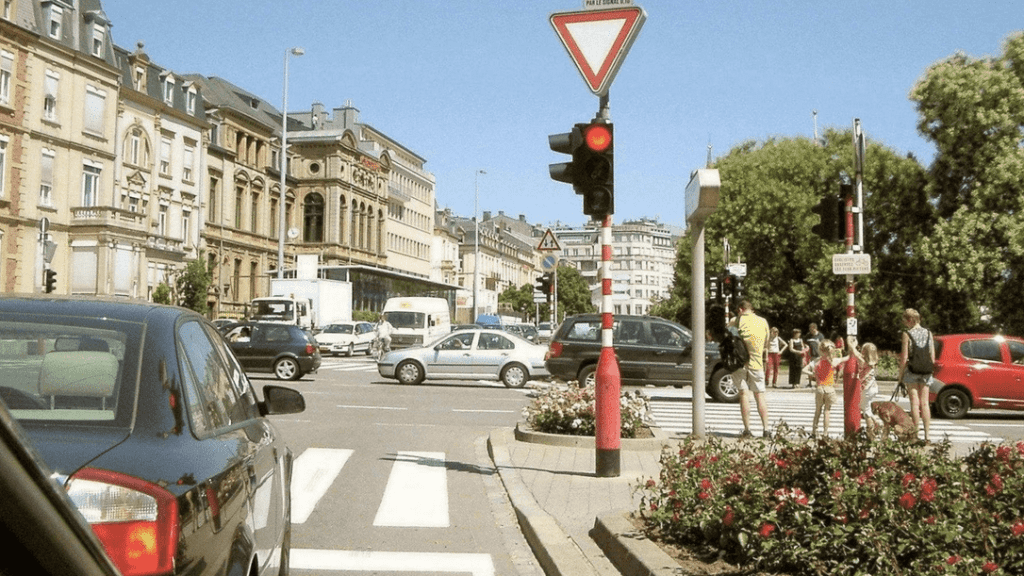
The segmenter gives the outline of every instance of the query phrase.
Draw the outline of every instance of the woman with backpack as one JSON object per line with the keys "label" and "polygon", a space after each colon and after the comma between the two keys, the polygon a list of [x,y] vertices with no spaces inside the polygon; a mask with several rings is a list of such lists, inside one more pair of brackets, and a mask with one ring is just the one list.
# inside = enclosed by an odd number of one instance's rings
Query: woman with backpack
{"label": "woman with backpack", "polygon": [[903,315],[903,320],[908,329],[902,333],[902,347],[899,362],[899,381],[903,382],[907,389],[910,402],[910,412],[915,428],[923,424],[925,442],[929,441],[930,418],[929,395],[929,384],[934,368],[934,343],[930,332],[920,324],[920,315],[916,310],[908,308]]}

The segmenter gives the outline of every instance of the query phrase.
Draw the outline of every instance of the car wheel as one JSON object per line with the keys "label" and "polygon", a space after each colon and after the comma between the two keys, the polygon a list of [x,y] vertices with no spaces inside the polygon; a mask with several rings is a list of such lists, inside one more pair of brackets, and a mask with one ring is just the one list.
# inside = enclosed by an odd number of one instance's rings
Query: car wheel
{"label": "car wheel", "polygon": [[739,390],[733,379],[732,373],[724,368],[720,368],[713,373],[709,387],[708,393],[714,399],[719,402],[728,403],[737,403],[739,400]]}
{"label": "car wheel", "polygon": [[521,388],[529,381],[529,375],[526,369],[523,365],[516,363],[512,363],[504,368],[501,373],[500,378],[506,387],[511,388]]}
{"label": "car wheel", "polygon": [[423,370],[419,364],[411,360],[406,360],[399,364],[396,369],[396,375],[399,382],[403,384],[414,385],[421,383],[424,379],[424,375]]}
{"label": "car wheel", "polygon": [[347,351],[346,354],[347,357],[353,357],[355,352],[354,347],[354,343],[350,343]]}
{"label": "car wheel", "polygon": [[950,419],[959,419],[965,417],[970,408],[970,400],[966,392],[958,388],[953,388],[947,387],[938,394],[935,404],[938,417]]}
{"label": "car wheel", "polygon": [[578,385],[581,387],[596,386],[596,364],[591,364],[581,369],[578,375]]}
{"label": "car wheel", "polygon": [[297,380],[301,375],[301,371],[298,364],[294,359],[286,357],[278,360],[274,366],[274,373],[277,378],[281,380]]}

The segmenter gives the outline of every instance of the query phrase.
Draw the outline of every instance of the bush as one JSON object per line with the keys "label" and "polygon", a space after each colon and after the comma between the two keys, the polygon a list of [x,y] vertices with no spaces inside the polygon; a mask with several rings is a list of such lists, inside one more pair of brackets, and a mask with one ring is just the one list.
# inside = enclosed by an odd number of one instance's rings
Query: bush
{"label": "bush", "polygon": [[888,440],[872,441],[862,434],[852,439],[788,440],[783,427],[770,442],[726,442],[714,437],[701,441],[687,438],[676,450],[663,452],[661,476],[637,486],[643,498],[640,513],[651,538],[685,546],[718,550],[728,559],[743,566],[797,576],[833,574],[867,575],[954,574],[1024,574],[1024,441],[1001,445],[984,444],[962,459],[951,458],[949,441],[925,447]]}
{"label": "bush", "polygon": [[[535,398],[531,404],[524,408],[523,415],[531,428],[538,432],[584,436],[595,436],[595,386],[579,387],[571,384],[566,387],[554,387],[545,391]],[[640,430],[650,419],[650,409],[648,397],[641,391],[637,390],[632,392],[623,391],[620,396],[621,438],[635,438]]]}

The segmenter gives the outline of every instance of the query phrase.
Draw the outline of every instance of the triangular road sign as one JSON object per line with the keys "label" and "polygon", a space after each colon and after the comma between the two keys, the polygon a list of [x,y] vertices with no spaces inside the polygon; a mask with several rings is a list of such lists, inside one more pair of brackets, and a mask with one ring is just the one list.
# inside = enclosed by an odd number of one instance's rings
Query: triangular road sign
{"label": "triangular road sign", "polygon": [[594,94],[601,96],[606,94],[620,66],[646,18],[644,10],[636,5],[626,8],[555,13],[550,16],[550,20],[559,38],[569,53],[588,86]]}
{"label": "triangular road sign", "polygon": [[561,249],[553,232],[551,229],[547,229],[540,242],[537,248],[538,251],[560,251]]}

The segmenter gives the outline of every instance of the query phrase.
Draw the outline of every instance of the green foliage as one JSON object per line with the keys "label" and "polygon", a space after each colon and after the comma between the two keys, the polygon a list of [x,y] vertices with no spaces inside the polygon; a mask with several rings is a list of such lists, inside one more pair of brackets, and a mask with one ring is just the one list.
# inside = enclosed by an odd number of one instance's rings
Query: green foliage
{"label": "green foliage", "polygon": [[177,302],[179,306],[193,310],[201,314],[207,314],[207,294],[211,279],[204,263],[205,259],[200,253],[200,257],[189,262],[184,270],[178,277],[176,282]]}
{"label": "green foliage", "polygon": [[171,298],[171,289],[169,285],[165,283],[160,283],[154,290],[152,296],[153,303],[166,304],[168,305],[172,303]]}
{"label": "green foliage", "polygon": [[651,538],[683,545],[715,549],[734,562],[759,570],[802,576],[829,574],[899,575],[922,574],[1024,574],[1024,441],[1009,445],[984,444],[962,460],[951,457],[949,443],[925,447],[887,440],[872,441],[862,435],[848,440],[790,440],[782,429],[771,442],[725,442],[715,436],[703,442],[690,437],[675,450],[662,453],[660,478],[647,480],[636,488],[642,496],[640,514]]}
{"label": "green foliage", "polygon": [[[538,432],[584,436],[595,436],[595,404],[596,396],[594,386],[581,387],[570,385],[566,387],[555,387],[549,389],[535,399],[523,410],[523,414],[531,428]],[[646,395],[640,390],[631,392],[621,391],[620,406],[621,438],[633,438],[651,417],[649,401]]]}
{"label": "green foliage", "polygon": [[378,312],[374,312],[369,310],[354,310],[352,313],[352,317],[353,321],[362,322],[376,322],[380,315]]}
{"label": "green foliage", "polygon": [[535,309],[533,298],[533,284],[527,284],[518,288],[510,287],[498,295],[498,302],[507,304],[520,315],[532,313]]}
{"label": "green foliage", "polygon": [[571,267],[557,267],[557,291],[560,320],[571,315],[596,312],[596,308],[591,301],[591,295],[589,286],[578,270]]}

